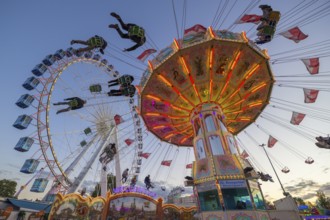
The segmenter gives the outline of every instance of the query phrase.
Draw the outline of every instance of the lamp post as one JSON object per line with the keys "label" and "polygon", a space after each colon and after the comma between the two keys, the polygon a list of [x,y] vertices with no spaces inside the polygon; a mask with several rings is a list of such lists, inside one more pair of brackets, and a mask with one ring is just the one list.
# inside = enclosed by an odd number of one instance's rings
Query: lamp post
{"label": "lamp post", "polygon": [[273,165],[267,152],[265,149],[265,144],[262,144],[258,146],[262,147],[269,161],[276,176],[278,180],[283,191],[283,195],[286,196],[291,195],[287,192],[286,192],[282,184],[276,171]]}

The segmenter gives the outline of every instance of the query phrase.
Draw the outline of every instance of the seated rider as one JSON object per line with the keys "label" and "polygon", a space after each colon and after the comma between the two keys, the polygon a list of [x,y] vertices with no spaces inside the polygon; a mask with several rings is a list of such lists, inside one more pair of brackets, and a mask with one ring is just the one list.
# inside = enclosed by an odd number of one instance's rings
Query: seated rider
{"label": "seated rider", "polygon": [[125,86],[122,86],[118,89],[120,90],[109,90],[111,91],[107,93],[109,97],[110,96],[123,96],[121,95],[126,96],[133,97],[135,93],[136,89],[134,85],[129,85]]}
{"label": "seated rider", "polygon": [[137,176],[135,174],[134,176],[131,180],[130,186],[133,187],[136,185],[137,180]]}
{"label": "seated rider", "polygon": [[125,183],[126,182],[128,177],[128,173],[129,169],[127,167],[127,170],[126,168],[122,174],[122,182]]}
{"label": "seated rider", "polygon": [[149,190],[149,188],[154,188],[151,184],[150,175],[147,175],[144,180],[144,182],[146,186],[147,190]]}
{"label": "seated rider", "polygon": [[64,109],[58,110],[56,114],[57,114],[65,112],[72,110],[74,110],[82,108],[86,102],[87,101],[80,99],[82,98],[76,97],[73,97],[69,98],[63,99],[68,102],[60,102],[52,104],[54,105],[68,105],[69,107]]}
{"label": "seated rider", "polygon": [[143,28],[134,24],[129,23],[127,24],[124,23],[119,15],[113,12],[110,15],[117,19],[121,26],[123,30],[129,31],[127,32],[129,33],[124,33],[122,32],[117,24],[111,24],[110,23],[109,28],[113,28],[117,30],[117,31],[121,37],[121,38],[130,39],[137,44],[127,49],[124,49],[124,51],[130,51],[134,50],[143,45],[146,41],[145,32]]}
{"label": "seated rider", "polygon": [[258,33],[257,34],[258,38],[255,42],[255,43],[260,44],[266,43],[271,41],[274,35],[276,27],[276,25],[279,19],[280,15],[281,14],[277,11],[273,11],[270,5],[260,5],[259,8],[262,9],[263,13],[263,15],[261,19],[261,23],[257,28]]}
{"label": "seated rider", "polygon": [[71,45],[74,44],[81,44],[86,45],[89,47],[77,49],[76,52],[83,52],[90,51],[94,49],[99,48],[100,53],[104,54],[104,51],[107,46],[107,42],[101,37],[97,35],[94,35],[96,36],[90,38],[86,41],[78,40],[73,40],[71,41]]}
{"label": "seated rider", "polygon": [[131,84],[134,80],[134,77],[130,75],[124,75],[120,77],[117,79],[113,79],[115,80],[108,81],[108,87],[119,85],[123,86],[127,86]]}
{"label": "seated rider", "polygon": [[320,137],[316,137],[316,140],[319,142],[315,143],[316,145],[317,146],[321,148],[330,149],[330,137],[328,137],[330,136],[326,137],[318,136]]}
{"label": "seated rider", "polygon": [[324,142],[330,145],[330,139],[328,135],[328,137],[324,137],[320,136],[315,138],[320,142]]}

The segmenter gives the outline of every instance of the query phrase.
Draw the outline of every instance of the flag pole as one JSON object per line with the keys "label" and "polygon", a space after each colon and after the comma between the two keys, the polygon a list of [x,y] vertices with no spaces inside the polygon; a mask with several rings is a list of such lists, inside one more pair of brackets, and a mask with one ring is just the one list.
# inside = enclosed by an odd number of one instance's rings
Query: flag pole
{"label": "flag pole", "polygon": [[266,151],[264,146],[266,145],[264,143],[258,146],[262,147],[269,161],[276,176],[278,180],[283,191],[283,195],[286,196],[291,195],[287,192],[286,192],[283,186],[277,173],[273,165],[273,163],[272,163],[268,154],[267,151]]}

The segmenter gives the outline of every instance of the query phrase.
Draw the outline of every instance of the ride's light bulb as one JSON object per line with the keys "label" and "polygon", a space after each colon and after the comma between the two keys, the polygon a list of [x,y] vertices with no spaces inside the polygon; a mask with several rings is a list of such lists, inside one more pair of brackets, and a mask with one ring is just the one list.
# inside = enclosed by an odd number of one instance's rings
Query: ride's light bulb
{"label": "ride's light bulb", "polygon": [[251,88],[251,93],[253,93],[257,91],[267,85],[266,81],[265,83],[264,81],[263,83],[257,86],[252,89]]}
{"label": "ride's light bulb", "polygon": [[240,59],[241,51],[238,51],[236,54],[234,59],[231,65],[230,66],[230,70],[233,70],[237,64],[239,57]]}
{"label": "ride's light bulb", "polygon": [[188,138],[189,137],[184,137],[180,142],[180,144],[184,143]]}
{"label": "ride's light bulb", "polygon": [[151,62],[151,61],[148,60],[148,65],[151,73],[153,70],[153,66]]}
{"label": "ride's light bulb", "polygon": [[164,137],[166,139],[167,139],[173,136],[175,134],[173,133],[170,134]]}
{"label": "ride's light bulb", "polygon": [[209,69],[211,70],[213,66],[213,60],[214,48],[211,48],[209,54]]}
{"label": "ride's light bulb", "polygon": [[258,68],[259,70],[260,64],[256,64],[247,72],[246,73],[243,78],[246,80],[247,79],[254,73],[255,73]]}
{"label": "ride's light bulb", "polygon": [[180,59],[185,71],[187,75],[190,73],[185,60],[184,59],[182,55],[180,58]]}
{"label": "ride's light bulb", "polygon": [[172,84],[163,76],[159,74],[158,76],[164,83],[170,87],[172,87]]}
{"label": "ride's light bulb", "polygon": [[144,115],[149,116],[161,116],[161,114],[159,113],[147,113]]}
{"label": "ride's light bulb", "polygon": [[153,127],[153,129],[157,129],[164,128],[166,126],[164,125],[161,125]]}
{"label": "ride's light bulb", "polygon": [[155,96],[151,95],[146,95],[147,98],[153,99],[157,101],[161,101],[159,102],[163,101],[159,98]]}

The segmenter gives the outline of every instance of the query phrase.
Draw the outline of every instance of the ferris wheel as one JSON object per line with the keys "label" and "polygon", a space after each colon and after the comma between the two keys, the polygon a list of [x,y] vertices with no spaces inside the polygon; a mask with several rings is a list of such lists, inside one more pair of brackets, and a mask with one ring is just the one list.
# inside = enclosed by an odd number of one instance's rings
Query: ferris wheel
{"label": "ferris wheel", "polygon": [[[137,152],[143,148],[141,123],[135,108],[135,99],[122,97],[108,97],[107,90],[109,80],[117,79],[120,75],[109,62],[94,51],[82,53],[78,53],[71,48],[64,50],[59,50],[55,53],[47,56],[32,71],[33,75],[24,82],[23,87],[30,92],[22,95],[15,104],[26,111],[32,109],[33,113],[28,112],[19,116],[13,126],[21,130],[36,126],[33,132],[21,138],[14,149],[23,152],[34,151],[30,158],[26,160],[20,171],[27,174],[34,174],[27,184],[21,188],[18,194],[34,179],[34,182],[30,191],[39,193],[44,192],[50,180],[54,180],[45,200],[51,200],[57,192],[68,193],[81,190],[83,181],[87,179],[95,181],[97,173],[105,175],[110,172],[117,176],[117,186],[121,184],[121,177],[120,160],[131,161],[124,166],[132,166],[130,176],[138,176],[142,162]],[[82,108],[75,110],[71,105],[78,99],[84,100],[84,104]],[[106,150],[114,144],[116,151],[112,153]],[[32,145],[38,146],[36,150]],[[37,166],[43,166],[40,170]]]}

